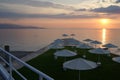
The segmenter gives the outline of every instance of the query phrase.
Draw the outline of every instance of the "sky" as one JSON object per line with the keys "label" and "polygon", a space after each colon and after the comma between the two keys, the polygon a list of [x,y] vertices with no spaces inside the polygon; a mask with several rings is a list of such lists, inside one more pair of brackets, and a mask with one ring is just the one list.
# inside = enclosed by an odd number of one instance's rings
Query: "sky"
{"label": "sky", "polygon": [[48,28],[119,28],[120,24],[120,4],[120,0],[0,0],[0,24],[15,24],[19,25],[36,26]]}

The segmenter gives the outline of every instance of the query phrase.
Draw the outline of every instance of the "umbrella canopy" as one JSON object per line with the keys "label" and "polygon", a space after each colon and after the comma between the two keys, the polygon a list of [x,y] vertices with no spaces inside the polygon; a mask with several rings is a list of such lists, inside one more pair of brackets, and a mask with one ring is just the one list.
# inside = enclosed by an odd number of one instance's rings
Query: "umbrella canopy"
{"label": "umbrella canopy", "polygon": [[115,57],[111,59],[114,61],[120,63],[120,57]]}
{"label": "umbrella canopy", "polygon": [[81,44],[76,47],[78,48],[85,49],[89,49],[93,48],[93,47],[86,44]]}
{"label": "umbrella canopy", "polygon": [[57,39],[55,40],[54,40],[53,44],[62,44],[63,46],[64,43],[62,39]]}
{"label": "umbrella canopy", "polygon": [[103,47],[110,48],[115,48],[119,47],[110,43],[103,45]]}
{"label": "umbrella canopy", "polygon": [[80,42],[80,41],[77,40],[73,38],[65,38],[67,39],[63,39],[65,46],[75,46],[81,43]]}
{"label": "umbrella canopy", "polygon": [[58,51],[54,53],[55,56],[66,57],[76,56],[78,54],[74,52],[69,50],[60,50],[62,51]]}
{"label": "umbrella canopy", "polygon": [[86,39],[82,41],[89,42],[94,41],[90,39]]}
{"label": "umbrella canopy", "polygon": [[70,34],[70,36],[75,36],[75,34]]}
{"label": "umbrella canopy", "polygon": [[96,46],[102,44],[102,42],[98,41],[94,40],[96,41],[93,41],[89,42],[95,45],[95,48],[98,47]]}
{"label": "umbrella canopy", "polygon": [[97,64],[94,62],[80,58],[76,58],[78,59],[75,59],[68,61],[64,63],[63,64],[63,68],[65,68],[75,70],[79,70],[79,80],[80,80],[80,70],[88,70],[93,69],[97,67]]}
{"label": "umbrella canopy", "polygon": [[[110,51],[102,49],[103,48],[98,48],[90,50],[89,51],[90,53],[97,54],[110,54]],[[97,59],[97,64],[101,65],[100,64],[102,63],[98,60],[100,60],[100,55],[99,55]]]}
{"label": "umbrella canopy", "polygon": [[55,44],[57,45],[53,44],[48,47],[51,49],[61,49],[65,47],[59,44]]}
{"label": "umbrella canopy", "polygon": [[103,44],[99,41],[94,40],[96,41],[92,41],[89,43],[98,44]]}
{"label": "umbrella canopy", "polygon": [[110,51],[102,49],[103,48],[97,48],[95,49],[89,50],[90,53],[99,54],[109,54],[110,52]]}
{"label": "umbrella canopy", "polygon": [[56,39],[49,47],[49,48],[54,49],[59,49],[64,48],[63,44],[64,46],[64,43],[62,39]]}
{"label": "umbrella canopy", "polygon": [[[85,49],[89,49],[93,48],[93,47],[86,44],[81,44],[76,47],[78,48]],[[86,54],[84,53],[83,57],[86,58]]]}
{"label": "umbrella canopy", "polygon": [[70,35],[67,34],[62,34],[62,36],[66,37]]}
{"label": "umbrella canopy", "polygon": [[63,62],[63,67],[66,68],[76,70],[87,70],[92,69],[97,67],[97,64],[96,63],[85,59],[80,58],[76,58],[78,59],[75,59],[68,61],[64,63]]}

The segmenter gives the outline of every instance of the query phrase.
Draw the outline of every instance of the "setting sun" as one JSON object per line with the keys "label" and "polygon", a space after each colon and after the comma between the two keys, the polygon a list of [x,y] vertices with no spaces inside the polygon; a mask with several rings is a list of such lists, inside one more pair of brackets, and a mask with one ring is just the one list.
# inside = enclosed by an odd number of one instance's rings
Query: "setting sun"
{"label": "setting sun", "polygon": [[99,21],[103,24],[108,24],[109,23],[109,19],[102,19]]}

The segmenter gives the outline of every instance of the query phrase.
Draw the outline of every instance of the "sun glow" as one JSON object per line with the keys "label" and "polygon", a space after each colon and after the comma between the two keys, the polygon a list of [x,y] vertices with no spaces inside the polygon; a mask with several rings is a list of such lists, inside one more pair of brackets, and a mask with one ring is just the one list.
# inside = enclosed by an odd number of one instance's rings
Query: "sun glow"
{"label": "sun glow", "polygon": [[101,24],[108,24],[109,23],[109,19],[102,19],[100,20]]}

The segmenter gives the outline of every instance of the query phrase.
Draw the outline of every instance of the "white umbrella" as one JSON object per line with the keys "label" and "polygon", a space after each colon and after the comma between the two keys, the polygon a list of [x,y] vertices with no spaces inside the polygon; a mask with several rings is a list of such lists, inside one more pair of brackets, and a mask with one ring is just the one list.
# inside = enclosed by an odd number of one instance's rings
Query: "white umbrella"
{"label": "white umbrella", "polygon": [[70,35],[73,39],[73,36],[75,36],[75,34],[70,34]]}
{"label": "white umbrella", "polygon": [[54,53],[54,56],[58,57],[56,56],[65,57],[69,57],[76,56],[78,54],[74,52],[69,50],[60,50],[62,51],[58,51]]}
{"label": "white umbrella", "polygon": [[59,49],[64,48],[64,45],[63,47],[64,43],[62,39],[57,39],[48,47],[51,49]]}
{"label": "white umbrella", "polygon": [[82,41],[89,42],[94,41],[90,39],[86,39]]}
{"label": "white umbrella", "polygon": [[63,46],[64,43],[62,39],[57,39],[55,40],[54,40],[53,44],[62,44]]}
{"label": "white umbrella", "polygon": [[68,61],[64,63],[63,64],[63,68],[65,68],[75,70],[79,70],[79,80],[80,80],[80,70],[89,70],[97,67],[97,64],[96,63],[85,59],[80,58],[76,58],[78,59],[75,59]]}
{"label": "white umbrella", "polygon": [[80,42],[80,41],[77,40],[73,38],[65,38],[67,39],[63,39],[65,46],[75,46],[81,43]]}
{"label": "white umbrella", "polygon": [[93,47],[86,44],[81,44],[76,47],[78,48],[85,49],[89,49],[93,48]]}
{"label": "white umbrella", "polygon": [[55,44],[57,45],[53,44],[48,47],[51,49],[61,49],[65,47],[60,44]]}
{"label": "white umbrella", "polygon": [[70,36],[75,36],[75,34],[71,34]]}
{"label": "white umbrella", "polygon": [[67,34],[62,34],[63,38],[64,37],[70,36]]}
{"label": "white umbrella", "polygon": [[101,44],[102,44],[102,42],[95,40],[96,41],[92,41],[89,43],[95,44],[95,49],[96,47],[96,45]]}
{"label": "white umbrella", "polygon": [[[110,49],[111,48],[117,48],[119,47],[113,44],[109,43],[101,46],[108,48],[108,50],[112,53]],[[109,54],[109,56],[110,56],[110,55]]]}
{"label": "white umbrella", "polygon": [[[95,54],[109,54],[110,52],[110,51],[102,49],[103,48],[97,48],[95,49],[89,50],[89,52]],[[100,55],[98,57],[98,62],[96,63],[101,64],[101,63],[100,61],[99,63]]]}
{"label": "white umbrella", "polygon": [[110,48],[115,48],[119,47],[110,43],[103,45],[103,47]]}
{"label": "white umbrella", "polygon": [[[89,49],[94,48],[86,44],[81,44],[76,47],[78,48],[85,49]],[[86,58],[86,55],[84,53],[83,57]]]}
{"label": "white umbrella", "polygon": [[90,43],[97,44],[103,44],[99,41],[95,41],[97,40],[93,41]]}
{"label": "white umbrella", "polygon": [[120,63],[120,57],[115,57],[111,59],[114,61]]}

